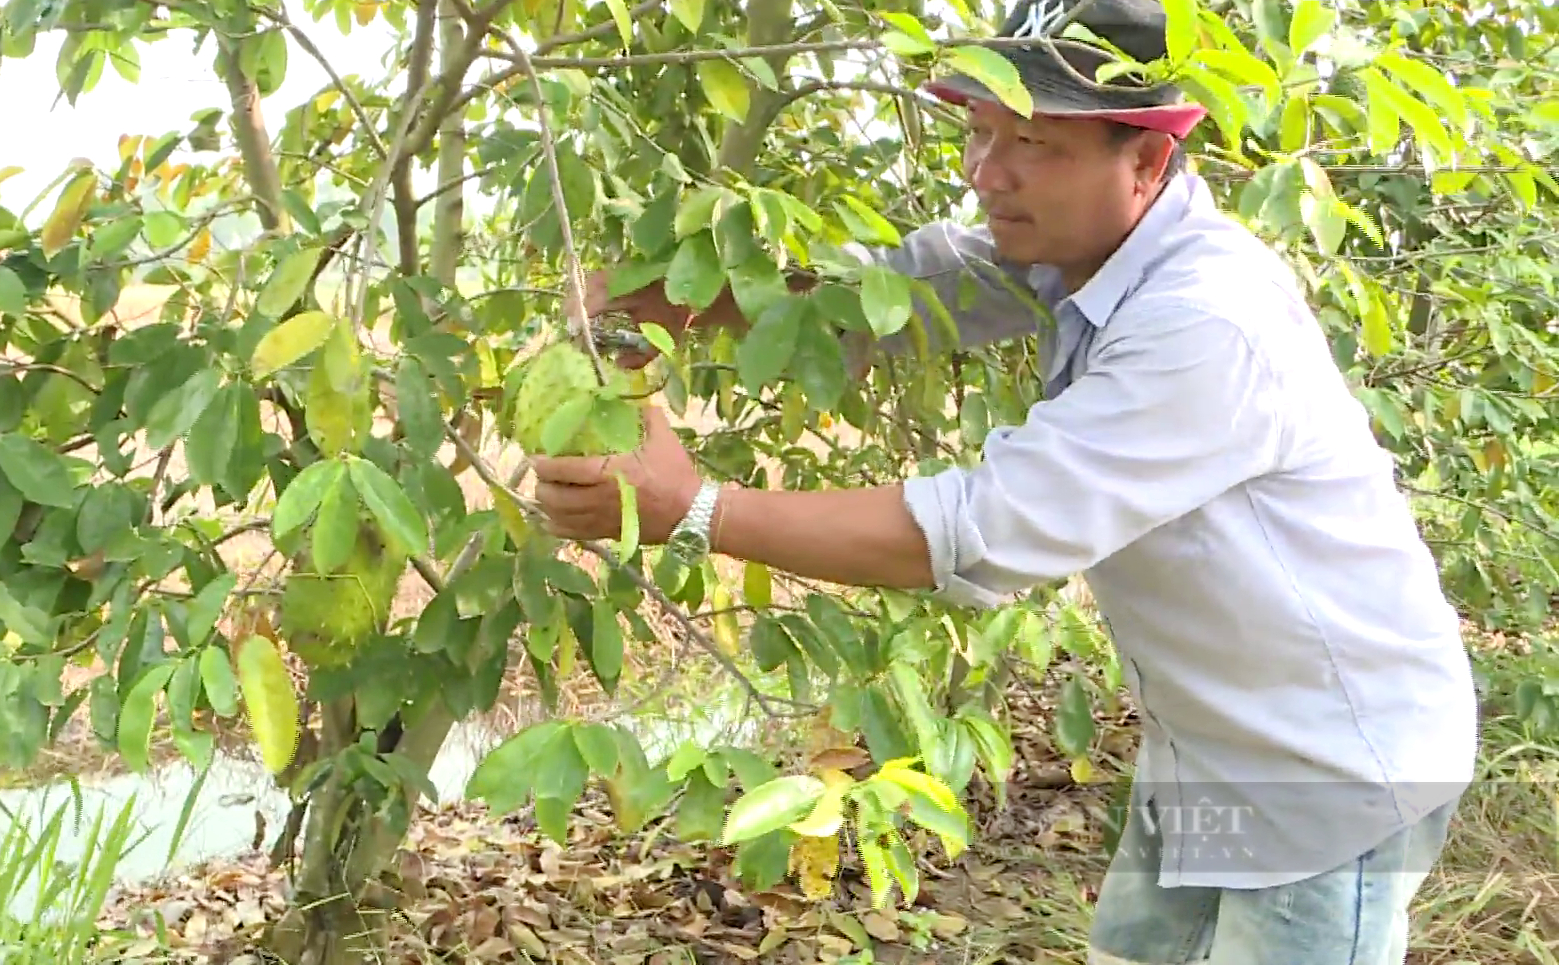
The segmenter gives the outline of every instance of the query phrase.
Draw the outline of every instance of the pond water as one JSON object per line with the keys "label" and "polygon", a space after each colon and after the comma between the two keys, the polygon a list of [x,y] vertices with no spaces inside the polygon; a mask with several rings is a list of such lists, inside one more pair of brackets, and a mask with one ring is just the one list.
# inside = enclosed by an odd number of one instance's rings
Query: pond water
{"label": "pond water", "polygon": [[[124,884],[151,880],[204,861],[237,855],[253,847],[261,817],[264,822],[263,847],[271,846],[291,807],[286,794],[275,786],[259,761],[218,755],[202,780],[199,772],[182,759],[141,774],[123,774],[78,784],[80,795],[67,779],[41,786],[0,790],[0,840],[15,820],[22,820],[34,835],[62,808],[68,808],[55,857],[57,862],[79,864],[94,820],[102,813],[101,839],[123,808],[132,806],[131,850],[118,865],[116,879]],[[621,722],[637,735],[651,761],[664,758],[686,739],[744,744],[753,737],[754,727],[738,723],[739,703],[725,710],[716,698],[699,718],[624,718]],[[507,736],[489,725],[459,724],[453,729],[428,774],[443,805],[463,800],[468,780],[483,756]],[[35,875],[10,895],[0,895],[10,916],[29,919],[36,905],[39,879]],[[188,821],[179,826],[188,807]]]}

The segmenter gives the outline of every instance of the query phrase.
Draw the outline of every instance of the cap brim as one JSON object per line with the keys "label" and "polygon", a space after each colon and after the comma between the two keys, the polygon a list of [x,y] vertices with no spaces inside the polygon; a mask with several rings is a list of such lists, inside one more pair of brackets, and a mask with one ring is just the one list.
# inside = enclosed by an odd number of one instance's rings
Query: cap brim
{"label": "cap brim", "polygon": [[[1053,58],[1057,55],[1013,48],[1001,51],[1015,66],[1033,101],[1035,115],[1059,117],[1081,117],[1114,121],[1183,138],[1207,115],[1207,109],[1196,102],[1179,99],[1163,103],[1162,88],[1157,91],[1139,88],[1091,89],[1071,76]],[[952,74],[922,85],[925,92],[947,103],[963,107],[973,100],[1003,103],[986,85],[966,74]],[[1089,50],[1087,56],[1097,56],[1097,51]],[[1063,42],[1056,47],[1075,47]]]}

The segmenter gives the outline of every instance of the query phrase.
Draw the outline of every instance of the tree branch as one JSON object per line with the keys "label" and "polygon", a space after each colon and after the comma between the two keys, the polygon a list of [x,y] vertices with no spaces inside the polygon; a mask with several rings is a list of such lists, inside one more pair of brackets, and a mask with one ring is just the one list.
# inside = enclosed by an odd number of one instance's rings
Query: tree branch
{"label": "tree branch", "polygon": [[[749,91],[750,107],[743,121],[726,125],[716,156],[716,165],[745,177],[756,160],[766,134],[785,103],[786,95],[748,79],[745,83]],[[792,0],[750,0],[748,5],[747,38],[750,46],[772,46],[797,39],[791,12]],[[777,54],[768,55],[766,62],[776,77],[784,77],[790,54]]]}
{"label": "tree branch", "polygon": [[[557,35],[537,44],[533,57],[544,56],[559,48],[611,35],[616,32],[615,20],[610,19],[590,28],[570,34]],[[661,8],[663,0],[644,0],[627,11],[630,22],[636,21]]]}
{"label": "tree branch", "polygon": [[430,146],[446,115],[464,106],[460,98],[462,80],[482,50],[482,41],[490,25],[505,4],[493,2],[480,10],[472,12],[467,24],[464,42],[458,53],[450,58],[433,82],[436,92],[425,113],[409,139],[407,153],[414,157],[420,155]]}
{"label": "tree branch", "polygon": [[[401,274],[410,276],[418,273],[417,213],[421,203],[414,200],[411,178],[411,164],[415,154],[403,152],[392,164],[391,181],[394,197]],[[438,0],[418,0],[416,25],[408,58],[406,94],[408,111],[414,111],[412,97],[426,88],[435,43]]]}
{"label": "tree branch", "polygon": [[[440,194],[434,210],[434,227],[429,274],[453,289],[460,257],[464,210],[462,190],[453,190]],[[443,117],[438,134],[437,173],[440,183],[447,183],[458,178],[464,172],[466,141],[462,111],[450,110]],[[440,34],[441,72],[468,69],[469,62],[461,63],[471,38],[462,30],[455,0],[442,0]],[[473,36],[480,36],[474,24],[470,29]]]}
{"label": "tree branch", "polygon": [[286,213],[281,201],[282,193],[280,176],[260,108],[260,95],[255,83],[245,76],[239,66],[237,50],[229,38],[219,38],[216,67],[228,90],[232,111],[232,132],[239,149],[244,173],[259,203],[259,217],[263,228],[268,232],[274,232],[286,225]]}

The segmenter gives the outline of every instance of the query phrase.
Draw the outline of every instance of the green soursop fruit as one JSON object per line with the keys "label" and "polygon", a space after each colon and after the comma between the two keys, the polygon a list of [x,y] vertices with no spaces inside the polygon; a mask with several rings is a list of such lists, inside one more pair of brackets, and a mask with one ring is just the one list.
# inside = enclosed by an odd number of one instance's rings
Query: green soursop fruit
{"label": "green soursop fruit", "polygon": [[[569,342],[558,342],[548,346],[523,364],[513,406],[513,428],[516,441],[528,452],[555,455],[594,455],[625,450],[622,445],[609,445],[599,432],[602,414],[608,414],[612,440],[636,437],[642,425],[637,407],[627,403],[628,413],[618,403],[630,390],[629,380],[625,373],[614,367],[607,368],[607,386],[598,383],[592,359],[587,353]],[[578,417],[578,427],[566,442],[549,450],[543,443],[545,429],[553,416],[567,409],[569,417]],[[631,425],[622,425],[624,418],[631,420]]]}
{"label": "green soursop fruit", "polygon": [[356,545],[347,561],[331,573],[318,573],[307,550],[298,553],[283,592],[279,617],[280,628],[291,650],[311,667],[339,667],[349,664],[358,647],[370,636],[384,628],[409,556],[386,545],[374,528],[365,521],[359,525]]}

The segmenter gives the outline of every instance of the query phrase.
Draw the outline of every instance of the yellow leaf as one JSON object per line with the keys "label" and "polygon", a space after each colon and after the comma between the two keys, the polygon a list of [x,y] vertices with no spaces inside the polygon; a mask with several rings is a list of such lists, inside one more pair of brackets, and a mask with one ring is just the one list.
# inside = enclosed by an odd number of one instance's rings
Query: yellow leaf
{"label": "yellow leaf", "polygon": [[79,229],[86,211],[96,196],[97,180],[95,173],[90,170],[83,170],[62,190],[51,214],[43,226],[40,237],[41,246],[45,254],[51,257],[60,251]]}
{"label": "yellow leaf", "polygon": [[13,165],[0,168],[0,183],[16,175],[24,172],[24,168]]}
{"label": "yellow leaf", "polygon": [[529,522],[517,502],[505,490],[493,486],[489,486],[494,502],[494,507],[503,528],[518,548],[524,545],[531,531]]}
{"label": "yellow leaf", "polygon": [[272,774],[279,773],[290,764],[296,751],[300,726],[296,695],[290,675],[275,645],[263,636],[251,635],[240,646],[237,661],[237,678],[250,728],[259,746],[263,762]]}
{"label": "yellow leaf", "polygon": [[750,561],[745,564],[743,583],[743,594],[747,604],[756,609],[767,609],[772,603],[772,579],[769,569],[763,564]]}
{"label": "yellow leaf", "polygon": [[1081,786],[1090,783],[1094,775],[1094,769],[1090,760],[1086,758],[1077,758],[1071,762],[1069,770],[1073,781]]}
{"label": "yellow leaf", "polygon": [[1491,438],[1486,443],[1483,451],[1485,459],[1487,465],[1494,468],[1502,468],[1507,464],[1506,451],[1500,440],[1496,438]]}
{"label": "yellow leaf", "polygon": [[696,72],[700,85],[711,104],[718,112],[735,122],[740,123],[746,118],[750,104],[750,96],[746,80],[738,68],[726,60],[707,60],[697,63]]}
{"label": "yellow leaf", "polygon": [[839,869],[839,839],[833,835],[803,836],[792,844],[788,860],[788,869],[796,878],[805,897],[812,901],[819,901],[829,896],[833,889],[833,880]]}
{"label": "yellow leaf", "polygon": [[261,338],[253,353],[252,364],[256,376],[262,378],[295,362],[321,346],[331,334],[336,320],[326,312],[317,310],[298,314],[278,325]]}
{"label": "yellow leaf", "polygon": [[365,26],[372,22],[378,10],[378,4],[374,2],[359,2],[354,5],[354,12],[356,21],[360,26]]}
{"label": "yellow leaf", "polygon": [[739,651],[740,643],[739,623],[731,609],[733,601],[730,593],[723,582],[716,582],[711,601],[711,605],[714,611],[713,620],[714,637],[721,650],[729,656],[733,656]]}
{"label": "yellow leaf", "polygon": [[203,262],[209,253],[212,242],[210,228],[203,228],[192,241],[188,253],[188,262],[197,264]]}

